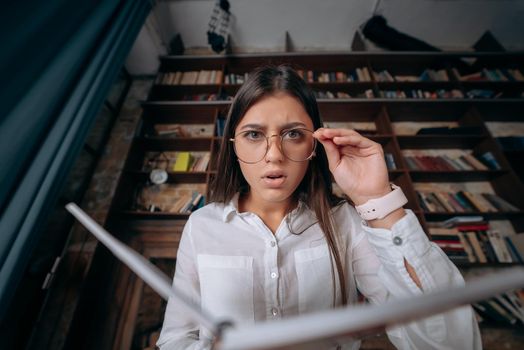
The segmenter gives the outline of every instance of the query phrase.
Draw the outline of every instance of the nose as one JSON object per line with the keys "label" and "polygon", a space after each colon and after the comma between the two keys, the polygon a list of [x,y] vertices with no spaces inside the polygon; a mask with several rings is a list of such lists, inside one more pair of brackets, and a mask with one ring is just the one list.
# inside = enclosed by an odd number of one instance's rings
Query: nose
{"label": "nose", "polygon": [[[268,137],[268,150],[267,150],[265,158],[266,162],[279,162],[283,160],[284,156],[281,150],[280,139],[279,135],[272,135]],[[273,140],[274,137],[274,142]]]}

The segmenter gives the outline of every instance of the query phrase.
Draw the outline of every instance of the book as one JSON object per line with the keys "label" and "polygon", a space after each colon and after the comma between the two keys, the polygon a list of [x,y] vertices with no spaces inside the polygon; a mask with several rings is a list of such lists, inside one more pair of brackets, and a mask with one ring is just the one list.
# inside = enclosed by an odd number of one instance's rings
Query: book
{"label": "book", "polygon": [[455,210],[453,206],[449,203],[447,197],[441,192],[435,192],[430,195],[434,195],[435,197],[441,204],[445,209],[445,211],[450,212],[455,212]]}
{"label": "book", "polygon": [[516,234],[512,235],[509,235],[505,237],[510,244],[511,249],[515,252],[518,257],[520,262],[524,262],[524,234]]}
{"label": "book", "polygon": [[512,325],[516,323],[517,319],[513,316],[511,315],[492,299],[491,299],[481,302],[488,309],[488,313],[491,318],[500,322],[500,321],[511,324]]}
{"label": "book", "polygon": [[520,211],[517,207],[506,201],[500,197],[494,194],[488,193],[482,193],[482,196],[487,199],[490,203],[500,211],[510,211],[508,212]]}
{"label": "book", "polygon": [[494,170],[500,170],[501,168],[500,164],[498,162],[493,154],[493,153],[488,151],[484,153],[479,156],[480,160],[484,162],[489,169]]}
{"label": "book", "polygon": [[482,221],[485,219],[481,216],[455,216],[451,218],[444,221],[443,224],[444,227],[451,227],[461,223],[469,223]]}
{"label": "book", "polygon": [[459,233],[458,235],[459,239],[461,242],[467,255],[468,259],[469,262],[473,263],[477,262],[477,259],[472,247],[467,238],[466,238],[464,233]]}
{"label": "book", "polygon": [[464,213],[469,211],[468,207],[464,207],[460,201],[456,199],[456,198],[453,193],[445,192],[443,192],[443,197],[444,195],[447,199],[449,204],[453,207],[454,211],[455,212],[460,213]]}
{"label": "book", "polygon": [[483,251],[479,241],[474,231],[467,231],[469,232],[465,232],[465,236],[473,249],[473,251],[479,263],[487,263],[487,258]]}
{"label": "book", "polygon": [[492,245],[497,256],[499,262],[504,263],[509,263],[513,262],[513,260],[507,247],[506,243],[498,230],[488,230],[487,235]]}
{"label": "book", "polygon": [[392,153],[385,153],[385,159],[387,166],[388,170],[393,170],[397,169],[397,167]]}
{"label": "book", "polygon": [[199,208],[200,203],[203,198],[203,196],[201,193],[197,193],[197,194],[193,196],[191,203],[186,207],[184,211],[185,213],[189,213]]}
{"label": "book", "polygon": [[496,212],[499,210],[494,206],[493,206],[491,202],[485,199],[485,198],[482,194],[478,193],[471,193],[472,197],[475,199],[475,203],[481,206],[483,212]]}
{"label": "book", "polygon": [[211,137],[213,134],[213,124],[155,124],[154,128],[156,135],[164,137]]}
{"label": "book", "polygon": [[[523,302],[518,296],[516,291],[509,291],[503,294],[503,295],[521,316],[524,318],[524,306]],[[521,318],[521,319],[524,323],[524,319]]]}
{"label": "book", "polygon": [[210,153],[207,153],[202,156],[198,157],[197,161],[193,163],[191,170],[197,172],[202,172],[206,171],[210,160]]}
{"label": "book", "polygon": [[522,256],[514,245],[512,240],[509,237],[511,236],[505,236],[504,239],[505,241],[513,261],[516,262],[523,264],[524,264],[524,256]]}
{"label": "book", "polygon": [[167,209],[168,212],[173,213],[180,213],[182,209],[187,203],[188,201],[191,197],[188,195],[183,195],[176,200],[174,204]]}
{"label": "book", "polygon": [[192,157],[190,153],[191,152],[179,152],[179,153],[176,159],[173,169],[176,173],[178,171],[183,172],[188,171],[191,163]]}
{"label": "book", "polygon": [[514,317],[516,322],[517,318],[520,321],[524,323],[524,314],[519,311],[509,300],[509,299],[506,294],[501,295],[495,296],[495,300],[513,317]]}
{"label": "book", "polygon": [[[352,336],[367,334],[376,334],[377,329],[383,330],[387,328],[445,312],[467,304],[478,302],[487,298],[524,285],[524,270],[505,271],[469,281],[463,286],[412,296],[402,299],[391,299],[379,305],[366,304],[354,305],[345,309],[327,310],[270,322],[263,322],[251,325],[241,325],[237,327],[224,329],[219,347],[224,350],[236,349],[251,350],[263,348],[269,350],[287,347],[297,349],[308,347],[321,348]],[[75,218],[117,257],[165,300],[171,299],[182,304],[188,316],[196,322],[200,322],[208,329],[216,329],[218,325],[212,314],[200,312],[201,306],[194,303],[182,293],[171,285],[173,281],[147,259],[114,237],[72,202],[65,207]],[[272,334],[271,345],[264,343],[268,333]]]}
{"label": "book", "polygon": [[488,261],[494,263],[498,263],[499,261],[497,257],[486,233],[486,231],[477,231],[476,233],[482,249]]}
{"label": "book", "polygon": [[483,131],[481,127],[477,127],[471,126],[468,127],[464,126],[460,126],[458,127],[430,127],[420,128],[417,133],[417,135],[476,135],[481,135]]}
{"label": "book", "polygon": [[501,323],[506,323],[507,319],[503,316],[495,309],[494,309],[492,305],[486,301],[482,301],[474,304],[473,303],[473,307],[481,312],[481,314],[485,316],[494,321]]}
{"label": "book", "polygon": [[461,159],[463,159],[471,165],[474,169],[479,170],[489,170],[489,168],[478,160],[473,156],[470,154],[463,154],[465,155],[461,156]]}
{"label": "book", "polygon": [[462,232],[467,231],[481,231],[488,230],[490,225],[486,222],[475,222],[473,223],[461,223],[456,225],[455,227],[457,230]]}
{"label": "book", "polygon": [[457,191],[457,196],[467,202],[471,207],[477,211],[483,212],[487,211],[482,206],[470,192],[466,191],[459,191],[458,193]]}
{"label": "book", "polygon": [[222,137],[224,132],[225,123],[225,119],[220,117],[216,119],[216,136]]}
{"label": "book", "polygon": [[452,193],[450,194],[463,209],[464,207],[464,212],[471,212],[476,211],[476,210],[466,198],[460,195],[460,193]]}
{"label": "book", "polygon": [[[193,201],[201,194],[193,190],[193,194],[192,192],[191,196],[187,196],[187,200],[186,201],[180,210],[180,213],[190,213],[193,207]],[[201,198],[200,196],[199,200]]]}

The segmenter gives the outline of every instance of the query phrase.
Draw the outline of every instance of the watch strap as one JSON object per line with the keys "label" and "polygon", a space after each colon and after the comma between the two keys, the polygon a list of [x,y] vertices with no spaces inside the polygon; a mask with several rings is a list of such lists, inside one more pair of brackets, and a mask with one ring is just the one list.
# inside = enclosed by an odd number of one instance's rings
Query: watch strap
{"label": "watch strap", "polygon": [[366,221],[378,219],[382,219],[390,213],[399,208],[405,205],[408,201],[401,188],[393,184],[391,184],[392,191],[384,196],[379,198],[374,198],[369,200],[365,203],[361,205],[355,207],[360,217]]}

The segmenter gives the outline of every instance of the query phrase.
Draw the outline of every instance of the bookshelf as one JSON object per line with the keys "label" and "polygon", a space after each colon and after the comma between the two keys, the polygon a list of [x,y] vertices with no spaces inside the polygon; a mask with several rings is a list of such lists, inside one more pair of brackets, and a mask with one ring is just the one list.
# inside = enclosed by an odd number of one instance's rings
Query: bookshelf
{"label": "bookshelf", "polygon": [[[143,107],[142,123],[136,133],[111,209],[114,232],[122,232],[123,238],[138,229],[145,235],[155,234],[147,230],[148,225],[155,227],[186,222],[189,213],[170,212],[164,198],[181,196],[183,191],[207,195],[209,182],[216,176],[216,162],[221,140],[220,127],[231,102],[246,74],[259,65],[288,63],[296,68],[319,94],[318,103],[324,122],[331,127],[351,127],[381,144],[395,165],[388,168],[391,181],[402,187],[409,201],[406,207],[413,210],[427,233],[438,223],[458,215],[467,217],[480,216],[505,234],[524,232],[524,186],[511,162],[494,136],[489,123],[521,122],[524,118],[524,80],[517,72],[524,74],[524,53],[403,53],[305,54],[290,53],[286,54],[218,56],[162,56],[159,74]],[[427,210],[417,191],[430,188],[451,192],[492,193],[514,206],[516,210],[465,210],[461,212],[446,210]],[[167,165],[167,181],[159,186],[148,181],[151,168],[143,168],[149,157],[162,153],[190,152],[209,155],[209,165],[198,171],[174,171]],[[486,152],[497,161],[498,168],[462,168],[457,164],[454,169],[415,168],[408,163],[408,157],[414,154],[458,158],[466,154],[479,160]],[[515,262],[474,262],[462,260],[455,263],[461,268],[498,267],[519,264]],[[146,204],[137,205],[137,199],[145,188],[161,198],[148,197],[154,206]],[[429,128],[440,128],[438,133],[418,131]],[[178,132],[180,128],[198,132]],[[127,335],[133,333],[128,324]],[[185,81],[184,73],[192,74]],[[441,128],[454,129],[446,133]],[[396,91],[385,95],[383,91]]]}

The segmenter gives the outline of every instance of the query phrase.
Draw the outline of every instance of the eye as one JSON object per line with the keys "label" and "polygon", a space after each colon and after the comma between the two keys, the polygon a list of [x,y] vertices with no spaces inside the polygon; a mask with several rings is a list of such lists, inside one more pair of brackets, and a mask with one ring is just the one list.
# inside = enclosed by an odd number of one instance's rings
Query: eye
{"label": "eye", "polygon": [[264,135],[262,132],[254,130],[250,130],[242,133],[242,137],[248,140],[253,141],[258,141],[264,139]]}
{"label": "eye", "polygon": [[292,129],[287,131],[283,134],[283,138],[286,140],[299,140],[303,138],[304,136],[304,131],[300,129]]}

